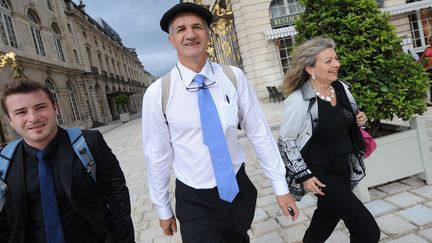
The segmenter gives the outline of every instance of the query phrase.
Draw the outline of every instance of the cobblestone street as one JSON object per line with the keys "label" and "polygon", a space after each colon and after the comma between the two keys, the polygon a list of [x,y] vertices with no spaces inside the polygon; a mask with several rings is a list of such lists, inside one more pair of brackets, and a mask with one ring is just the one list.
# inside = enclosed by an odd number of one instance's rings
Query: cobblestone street
{"label": "cobblestone street", "polygon": [[[432,242],[432,185],[426,185],[424,181],[414,176],[370,189],[372,200],[365,204],[376,218],[381,230],[381,242],[402,243],[402,242],[417,243]],[[159,226],[159,219],[148,194],[146,169],[143,157],[141,138],[141,119],[139,118],[123,124],[115,123],[98,129],[103,132],[108,143],[118,157],[125,173],[131,197],[132,210],[137,242],[143,243],[182,242],[179,233],[172,237],[165,237]],[[252,242],[257,243],[300,242],[312,216],[316,203],[315,197],[311,194],[306,195],[298,204],[301,214],[296,222],[292,222],[282,215],[276,203],[270,182],[265,176],[246,137],[241,135],[241,141],[245,148],[247,155],[246,171],[259,192],[255,216],[250,234]],[[275,136],[277,135],[283,103],[264,103],[263,108]],[[328,241],[334,243],[344,243],[349,242],[349,233],[341,221]],[[432,111],[428,110],[422,117],[427,123],[429,138],[432,137]],[[173,189],[174,180],[172,175],[171,185]]]}

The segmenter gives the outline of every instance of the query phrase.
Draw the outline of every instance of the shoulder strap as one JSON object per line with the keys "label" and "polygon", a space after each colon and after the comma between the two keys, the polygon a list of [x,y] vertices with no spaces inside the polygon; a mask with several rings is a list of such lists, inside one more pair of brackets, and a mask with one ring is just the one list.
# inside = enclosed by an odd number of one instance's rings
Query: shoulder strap
{"label": "shoulder strap", "polygon": [[19,139],[11,142],[6,145],[0,153],[0,212],[1,212],[4,206],[6,200],[6,196],[8,191],[7,184],[6,185],[5,180],[8,170],[9,166],[15,152],[18,145],[21,141],[21,139]]}
{"label": "shoulder strap", "polygon": [[227,65],[223,65],[221,64],[224,74],[228,77],[233,84],[236,90],[237,90],[237,79],[231,67]]}
{"label": "shoulder strap", "polygon": [[19,140],[15,140],[7,144],[0,153],[0,178],[3,182],[5,180],[9,166],[15,152],[18,145],[21,141],[21,139],[17,139]]}
{"label": "shoulder strap", "polygon": [[72,145],[75,152],[81,161],[88,174],[90,175],[94,182],[96,182],[96,165],[93,157],[80,128],[69,128],[65,130],[67,131],[67,132]]}
{"label": "shoulder strap", "polygon": [[166,109],[170,91],[171,75],[171,71],[170,71],[161,78],[161,96],[162,110],[165,117],[166,111]]}

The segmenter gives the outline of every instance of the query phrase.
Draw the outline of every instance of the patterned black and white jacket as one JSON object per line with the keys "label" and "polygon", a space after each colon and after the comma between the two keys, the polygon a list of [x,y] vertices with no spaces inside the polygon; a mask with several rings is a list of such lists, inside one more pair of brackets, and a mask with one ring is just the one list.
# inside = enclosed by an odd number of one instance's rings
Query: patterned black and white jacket
{"label": "patterned black and white jacket", "polygon": [[[303,186],[302,182],[305,177],[310,177],[312,173],[303,159],[301,153],[302,150],[311,138],[319,121],[317,99],[310,82],[305,82],[302,87],[291,94],[284,102],[284,109],[280,131],[280,136],[278,139],[278,147],[287,170],[286,177],[290,192],[296,200],[299,200],[305,195],[306,191]],[[364,155],[365,151],[364,146],[364,142],[360,134],[360,130],[356,128],[354,136],[358,143],[358,149],[350,154],[349,161],[351,176],[351,188],[352,190],[365,175]],[[340,80],[336,80],[344,89],[353,112],[357,114],[358,108],[356,102],[350,91],[350,85]]]}

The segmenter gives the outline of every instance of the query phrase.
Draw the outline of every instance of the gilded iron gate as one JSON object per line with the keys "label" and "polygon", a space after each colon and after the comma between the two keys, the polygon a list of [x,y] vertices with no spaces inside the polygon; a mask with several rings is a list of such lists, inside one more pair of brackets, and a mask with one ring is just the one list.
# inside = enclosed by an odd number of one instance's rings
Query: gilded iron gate
{"label": "gilded iron gate", "polygon": [[[237,67],[242,68],[242,62],[240,54],[239,47],[235,30],[234,22],[234,18],[231,6],[230,0],[216,0],[211,10],[213,14],[213,22],[211,25],[211,30],[209,44],[207,50],[208,55],[210,60],[221,64],[237,66]],[[198,4],[206,6],[204,5],[202,0],[195,0],[194,2]]]}

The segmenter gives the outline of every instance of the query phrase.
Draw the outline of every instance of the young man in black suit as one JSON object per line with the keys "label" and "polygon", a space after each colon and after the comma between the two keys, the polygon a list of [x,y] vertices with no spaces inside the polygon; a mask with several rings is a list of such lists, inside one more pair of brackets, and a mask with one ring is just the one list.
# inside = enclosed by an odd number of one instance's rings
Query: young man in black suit
{"label": "young man in black suit", "polygon": [[[134,232],[131,217],[130,199],[124,176],[117,159],[104,140],[101,133],[97,131],[84,130],[83,134],[95,160],[97,169],[96,182],[88,175],[80,160],[74,151],[66,131],[58,126],[56,120],[58,109],[49,90],[40,83],[29,81],[20,81],[9,84],[4,91],[1,100],[2,108],[10,124],[23,139],[18,146],[9,168],[5,182],[8,186],[8,192],[5,205],[0,215],[0,242],[19,243],[31,242],[44,243],[73,243],[77,242],[94,243],[127,243],[134,242]],[[51,194],[47,192],[47,188],[51,188]],[[42,170],[41,164],[45,165]]]}

